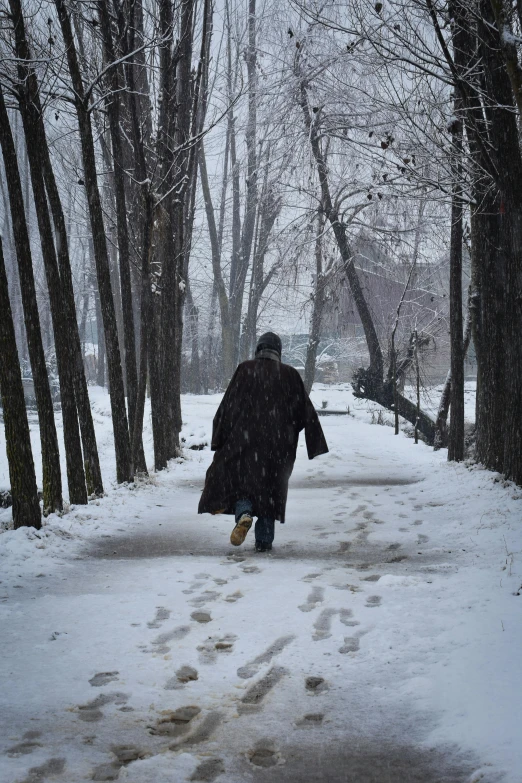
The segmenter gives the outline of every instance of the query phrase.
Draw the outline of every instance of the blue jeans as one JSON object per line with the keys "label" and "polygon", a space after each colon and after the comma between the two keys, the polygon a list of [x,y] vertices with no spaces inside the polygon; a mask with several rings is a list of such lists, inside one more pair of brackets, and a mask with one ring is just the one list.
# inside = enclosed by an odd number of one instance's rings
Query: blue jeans
{"label": "blue jeans", "polygon": [[[274,534],[275,520],[268,517],[258,517],[258,518],[255,524],[255,540],[260,543],[271,544],[274,539]],[[252,514],[252,503],[248,500],[237,500],[235,508],[235,518],[237,524],[242,514],[247,513]]]}

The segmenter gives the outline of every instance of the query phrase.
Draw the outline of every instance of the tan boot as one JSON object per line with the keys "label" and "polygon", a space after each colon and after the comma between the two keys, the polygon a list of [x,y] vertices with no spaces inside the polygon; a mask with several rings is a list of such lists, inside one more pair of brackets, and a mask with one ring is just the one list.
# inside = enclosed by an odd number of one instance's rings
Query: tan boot
{"label": "tan boot", "polygon": [[231,544],[235,546],[241,545],[244,541],[253,521],[252,516],[248,513],[244,513],[237,522],[231,534],[230,539]]}

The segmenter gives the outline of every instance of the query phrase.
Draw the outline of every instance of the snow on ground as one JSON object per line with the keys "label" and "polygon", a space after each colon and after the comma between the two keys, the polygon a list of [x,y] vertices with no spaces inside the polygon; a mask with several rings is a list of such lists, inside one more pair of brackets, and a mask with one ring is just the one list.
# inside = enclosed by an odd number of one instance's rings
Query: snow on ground
{"label": "snow on ground", "polygon": [[[212,418],[220,396],[183,397],[185,458],[141,485],[115,488],[108,398],[102,390],[93,389],[93,405],[108,496],[49,519],[41,530],[8,531],[0,535],[0,781],[5,782],[116,780],[138,783],[298,781],[422,783],[522,783],[520,680],[522,635],[522,492],[486,471],[445,462],[446,456],[384,426],[369,426],[378,407],[354,400],[347,387],[316,387],[312,394],[316,407],[351,411],[352,415],[321,418],[331,453],[309,462],[302,442],[290,487],[287,524],[277,526],[273,553],[255,554],[252,533],[240,550],[230,546],[231,517],[197,516],[197,502],[212,453],[187,448],[209,442]],[[145,449],[151,461],[150,428],[146,428]],[[5,527],[10,512],[0,512]]]}

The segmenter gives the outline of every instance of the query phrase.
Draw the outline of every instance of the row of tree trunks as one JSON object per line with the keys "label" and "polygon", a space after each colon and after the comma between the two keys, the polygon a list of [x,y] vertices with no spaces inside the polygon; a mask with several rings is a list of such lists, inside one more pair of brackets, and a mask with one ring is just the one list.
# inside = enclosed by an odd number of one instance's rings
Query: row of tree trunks
{"label": "row of tree trunks", "polygon": [[2,148],[10,205],[10,209],[24,314],[24,321],[38,413],[42,460],[44,513],[62,510],[62,488],[59,449],[51,394],[41,333],[29,235],[26,221],[23,195],[15,147],[1,85],[0,88],[0,140]]}
{"label": "row of tree trunks", "polygon": [[461,59],[456,63],[450,55],[433,3],[426,1],[438,40],[450,69],[461,101],[474,176],[471,215],[472,255],[472,278],[476,290],[473,331],[477,362],[476,457],[487,467],[500,472],[518,483],[522,483],[522,347],[519,330],[522,313],[522,280],[520,276],[520,258],[522,250],[522,158],[515,105],[520,97],[519,83],[512,69],[516,64],[509,60],[513,51],[504,25],[500,33],[497,27],[501,5],[494,0],[478,0],[473,8],[460,0],[457,4]]}
{"label": "row of tree trunks", "polygon": [[38,497],[35,473],[20,365],[16,345],[16,339],[8,290],[7,277],[4,260],[2,241],[0,236],[0,392],[2,400],[3,415],[12,499],[12,511],[14,527],[29,526],[41,528],[41,513]]}
{"label": "row of tree trunks", "polygon": [[[38,196],[35,201],[42,239],[47,248],[46,265],[48,280],[53,281],[50,292],[51,312],[55,329],[55,344],[58,364],[66,374],[64,381],[67,393],[64,413],[69,423],[66,433],[64,423],[64,436],[68,458],[68,475],[72,473],[73,484],[69,486],[71,502],[86,503],[85,482],[87,487],[87,494],[103,495],[103,487],[77,320],[65,218],[48,148],[36,74],[30,64],[30,54],[21,7],[19,0],[10,0],[13,16],[16,52],[19,58],[18,70],[20,79],[19,104],[26,140],[29,162]],[[82,459],[81,452],[78,447],[78,425],[74,423],[77,414],[79,419],[83,450],[83,473],[75,466],[71,472],[70,463]],[[53,220],[56,239],[56,251],[52,252],[52,239],[47,207],[42,188],[43,181]],[[57,327],[61,333],[56,337]],[[72,432],[72,441],[68,434]]]}
{"label": "row of tree trunks", "polygon": [[61,29],[66,49],[68,66],[73,89],[74,101],[78,122],[82,155],[84,175],[91,227],[104,331],[116,460],[117,481],[120,483],[133,480],[133,471],[130,440],[126,409],[122,367],[119,348],[117,326],[111,282],[109,258],[107,248],[102,208],[98,184],[93,136],[88,102],[89,98],[85,91],[69,14],[63,0],[55,0]]}

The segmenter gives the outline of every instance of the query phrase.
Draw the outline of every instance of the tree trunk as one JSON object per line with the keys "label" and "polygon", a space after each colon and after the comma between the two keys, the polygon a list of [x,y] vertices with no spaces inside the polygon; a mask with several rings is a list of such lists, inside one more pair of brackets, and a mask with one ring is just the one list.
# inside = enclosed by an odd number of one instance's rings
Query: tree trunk
{"label": "tree trunk", "polygon": [[0,85],[0,140],[3,154],[16,252],[28,348],[33,378],[38,414],[42,458],[43,480],[43,498],[44,514],[62,509],[62,488],[59,450],[52,399],[45,360],[45,356],[41,334],[29,236],[25,215],[24,203],[15,147],[2,90]]}
{"label": "tree trunk", "polygon": [[453,167],[455,179],[453,189],[451,219],[450,261],[450,333],[451,355],[451,380],[450,407],[451,411],[448,448],[448,460],[462,461],[464,457],[464,366],[462,316],[462,261],[463,217],[460,157],[462,153],[462,127],[459,122],[459,127],[454,134],[454,158]]}
{"label": "tree trunk", "polygon": [[[245,55],[248,80],[248,110],[245,134],[245,141],[247,153],[247,162],[245,203],[241,238],[234,277],[231,272],[230,307],[231,324],[233,328],[234,352],[234,364],[239,360],[240,344],[241,320],[245,287],[251,256],[258,204],[257,172],[258,166],[258,158],[256,141],[257,131],[257,60],[256,37],[256,0],[248,0],[248,43]],[[231,133],[231,140],[233,144],[232,148],[235,156],[235,134]],[[235,171],[238,178],[237,165]]]}
{"label": "tree trunk", "polygon": [[22,63],[30,58],[19,0],[9,0],[15,23],[16,49],[19,59],[18,72],[22,85],[17,93],[26,143],[33,192],[52,319],[60,390],[69,495],[70,503],[87,504],[88,500],[74,390],[68,333],[54,238],[43,174],[42,159],[43,140],[40,133],[40,115],[35,97],[39,91],[34,72]]}
{"label": "tree trunk", "polygon": [[[462,461],[464,457],[464,367],[462,313],[462,254],[463,232],[462,175],[463,131],[461,113],[461,101],[457,94],[454,101],[454,109],[456,120],[453,124],[453,132],[451,156],[452,184],[452,194],[450,252],[450,335],[451,357],[450,423],[448,447],[448,460]],[[453,48],[456,67],[460,69],[464,66],[466,55],[463,49],[466,39],[462,33],[464,20],[459,17],[459,7],[452,2],[449,9],[453,19],[457,13],[457,22],[453,30]]]}
{"label": "tree trunk", "polygon": [[[122,130],[120,126],[120,94],[123,87],[123,80],[120,65],[113,65],[109,72],[108,82],[110,90],[106,98],[112,149],[113,163],[114,191],[116,210],[123,330],[125,358],[126,386],[129,416],[129,430],[133,434],[136,404],[137,380],[136,347],[130,265],[130,250],[127,217],[124,170],[124,160],[122,144]],[[111,20],[106,0],[97,0],[103,37],[106,63],[115,63],[116,57],[111,29]],[[143,447],[137,443],[139,464],[135,468],[140,472],[146,471]]]}
{"label": "tree trunk", "polygon": [[102,497],[104,492],[101,471],[83,358],[82,345],[77,320],[69,250],[68,235],[61,201],[50,158],[41,114],[40,113],[41,158],[45,183],[57,238],[59,272],[60,276],[62,298],[64,310],[63,319],[65,323],[66,342],[70,357],[70,365],[73,381],[82,441],[85,473],[88,494]]}
{"label": "tree trunk", "polygon": [[3,415],[12,499],[12,514],[15,529],[24,526],[41,528],[41,517],[27,415],[20,367],[16,345],[15,333],[7,285],[7,278],[3,254],[2,241],[0,236],[0,357],[0,391],[2,399]]}
{"label": "tree trunk", "polygon": [[195,306],[190,285],[187,282],[186,297],[186,309],[189,321],[191,345],[191,355],[189,384],[188,387],[190,392],[197,394],[201,394],[201,373],[199,351],[199,329],[198,308]]}
{"label": "tree trunk", "polygon": [[130,441],[125,402],[125,397],[114,304],[110,276],[110,269],[100,195],[98,187],[93,135],[88,108],[88,97],[85,93],[69,16],[63,0],[55,0],[67,54],[68,65],[74,92],[74,101],[79,127],[84,174],[90,218],[106,346],[116,461],[117,482],[122,483],[133,479]]}
{"label": "tree trunk", "polygon": [[[447,425],[447,420],[450,407],[451,393],[451,368],[447,374],[439,403],[436,421],[436,434],[434,444],[434,449],[437,450],[448,446]],[[466,319],[464,327],[463,346],[462,351],[464,364],[471,339],[474,316],[474,309],[476,306],[477,295],[474,288],[473,279],[469,287]]]}
{"label": "tree trunk", "polygon": [[310,332],[305,363],[304,380],[305,389],[309,395],[315,378],[317,354],[321,333],[321,325],[325,299],[325,281],[323,275],[322,246],[322,236],[324,228],[324,221],[322,212],[319,212],[317,222],[317,231],[315,245],[315,249],[316,271]]}
{"label": "tree trunk", "polygon": [[361,321],[367,342],[370,360],[369,370],[365,372],[367,387],[371,375],[374,379],[373,384],[377,387],[382,384],[384,367],[382,352],[371,314],[362,289],[355,267],[353,253],[350,248],[345,226],[339,218],[332,201],[328,179],[328,171],[325,159],[321,147],[317,123],[318,115],[312,120],[308,103],[307,84],[304,78],[298,73],[300,79],[299,94],[299,100],[317,169],[324,213],[332,227],[343,262],[345,271],[350,287]]}
{"label": "tree trunk", "polygon": [[190,136],[191,115],[194,110],[191,86],[191,63],[193,47],[193,24],[196,0],[181,0],[180,13],[180,36],[177,48],[177,61],[175,85],[176,120],[173,139],[176,149],[174,172],[169,182],[175,185],[176,198],[168,197],[167,208],[170,220],[170,229],[173,234],[172,254],[164,258],[162,268],[161,336],[164,355],[162,383],[168,392],[165,398],[165,409],[166,451],[165,456],[167,460],[178,456],[180,452],[179,435],[182,427],[180,398],[181,390],[181,359],[183,320],[183,308],[186,286],[184,277],[185,259],[185,249],[187,238],[184,206],[192,173],[188,169],[190,154],[188,141]]}
{"label": "tree trunk", "polygon": [[99,292],[95,283],[93,286],[94,293],[95,309],[96,325],[97,337],[98,357],[96,371],[96,384],[101,387],[105,387],[105,344]]}

